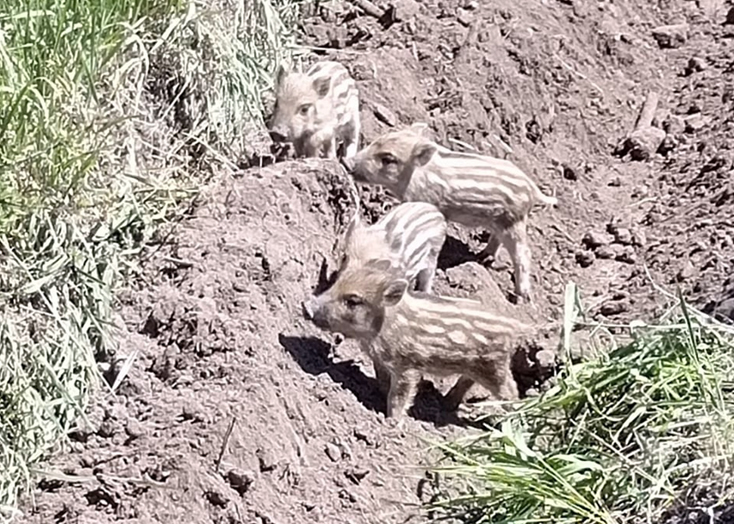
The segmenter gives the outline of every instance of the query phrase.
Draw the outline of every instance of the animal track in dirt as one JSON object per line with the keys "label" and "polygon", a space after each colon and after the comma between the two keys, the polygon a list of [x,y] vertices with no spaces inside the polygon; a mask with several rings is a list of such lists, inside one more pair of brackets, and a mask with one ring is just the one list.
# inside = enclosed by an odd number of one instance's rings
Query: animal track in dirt
{"label": "animal track in dirt", "polygon": [[[535,307],[512,305],[506,298],[512,287],[510,270],[484,269],[473,258],[486,240],[481,233],[451,226],[436,281],[436,292],[477,298],[508,314],[554,326],[561,319],[564,285],[575,280],[592,316],[615,319],[653,318],[664,298],[652,288],[644,266],[660,286],[681,288],[696,305],[723,316],[734,316],[734,281],[731,277],[734,243],[731,134],[734,126],[734,86],[731,66],[732,38],[722,12],[703,12],[698,3],[618,2],[482,2],[396,0],[390,15],[380,21],[349,4],[326,3],[304,19],[305,42],[329,49],[322,54],[347,64],[362,95],[363,142],[391,127],[426,121],[436,139],[454,149],[467,144],[485,153],[513,159],[561,203],[557,208],[531,214],[530,234],[534,258]],[[56,456],[48,466],[89,480],[78,484],[40,482],[24,507],[27,522],[60,522],[397,523],[416,511],[426,481],[411,468],[431,462],[420,438],[447,439],[473,430],[440,410],[441,381],[424,383],[404,429],[386,424],[370,364],[352,342],[337,343],[302,320],[299,301],[317,286],[321,267],[354,210],[340,167],[331,161],[284,161],[213,183],[192,215],[147,263],[145,278],[121,293],[119,354],[140,353],[116,396],[100,396],[89,416],[93,426],[73,433],[68,452]],[[632,129],[643,102],[651,90],[661,99],[652,125],[666,131],[664,146],[645,163],[613,156],[617,145]],[[523,390],[535,388],[548,356],[541,347],[518,355],[515,372]],[[363,213],[373,222],[396,202],[382,191],[362,186]],[[661,49],[652,30],[684,20],[690,25],[683,41]]]}

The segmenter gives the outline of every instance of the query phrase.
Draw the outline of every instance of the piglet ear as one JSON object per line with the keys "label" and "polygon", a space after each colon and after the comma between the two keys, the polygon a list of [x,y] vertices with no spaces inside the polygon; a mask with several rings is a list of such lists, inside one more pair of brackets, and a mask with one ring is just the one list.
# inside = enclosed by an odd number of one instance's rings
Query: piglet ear
{"label": "piglet ear", "polygon": [[362,228],[362,224],[361,219],[359,214],[359,210],[357,210],[352,218],[349,223],[348,227],[344,236],[345,241],[349,242],[348,241],[354,234]]}
{"label": "piglet ear", "polygon": [[331,82],[331,78],[327,76],[316,78],[313,82],[313,87],[317,94],[318,98],[323,98],[329,93]]}
{"label": "piglet ear", "polygon": [[276,89],[282,84],[284,80],[287,75],[287,70],[284,68],[282,64],[279,64],[276,71],[275,80],[275,85]]}
{"label": "piglet ear", "polygon": [[383,293],[383,303],[387,306],[393,306],[400,302],[404,295],[408,287],[408,281],[404,279],[398,279],[390,282],[386,287]]}
{"label": "piglet ear", "polygon": [[392,262],[388,259],[371,259],[367,261],[366,266],[379,272],[387,272],[391,271],[392,267]]}
{"label": "piglet ear", "polygon": [[436,146],[432,143],[430,141],[424,140],[415,145],[412,152],[412,157],[415,164],[419,166],[423,166],[427,164],[431,159],[437,150]]}
{"label": "piglet ear", "polygon": [[415,122],[417,123],[413,123],[410,127],[410,130],[420,135],[424,135],[424,134],[428,128],[428,124],[421,122]]}

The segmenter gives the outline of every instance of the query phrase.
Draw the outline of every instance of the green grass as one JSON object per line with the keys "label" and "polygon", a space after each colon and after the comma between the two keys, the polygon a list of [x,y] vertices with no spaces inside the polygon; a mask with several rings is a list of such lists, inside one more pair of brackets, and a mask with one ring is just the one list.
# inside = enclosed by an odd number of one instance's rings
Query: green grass
{"label": "green grass", "polygon": [[[435,468],[447,480],[441,496],[427,507],[435,520],[472,523],[600,523],[657,522],[690,492],[711,487],[722,492],[721,505],[731,498],[730,477],[734,446],[734,357],[731,330],[715,324],[680,302],[674,315],[667,315],[658,326],[630,326],[631,338],[593,358],[564,367],[554,386],[542,396],[524,401],[516,411],[503,418],[498,428],[441,447],[446,461]],[[565,334],[570,333],[576,318],[572,288],[568,294]],[[569,337],[565,337],[564,348],[569,356]]]}
{"label": "green grass", "polygon": [[289,59],[298,5],[289,0],[256,0],[225,9],[225,3],[178,0],[5,0],[0,8],[0,522],[14,517],[19,494],[27,488],[36,468],[60,444],[71,427],[83,420],[90,397],[101,385],[98,360],[112,364],[131,355],[116,355],[110,324],[116,285],[136,272],[138,257],[153,233],[176,216],[182,202],[191,197],[215,168],[231,165],[230,157],[245,151],[262,121],[262,95],[271,85],[270,75],[279,61]]}

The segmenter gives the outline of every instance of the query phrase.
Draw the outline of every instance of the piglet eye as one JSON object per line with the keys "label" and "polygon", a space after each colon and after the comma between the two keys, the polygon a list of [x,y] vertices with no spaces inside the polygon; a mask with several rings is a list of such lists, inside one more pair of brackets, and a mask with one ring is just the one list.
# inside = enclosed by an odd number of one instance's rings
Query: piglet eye
{"label": "piglet eye", "polygon": [[397,159],[392,155],[388,153],[383,155],[382,155],[380,159],[383,166],[393,165],[397,163]]}
{"label": "piglet eye", "polygon": [[311,104],[305,104],[301,106],[300,106],[298,110],[299,114],[300,114],[305,116],[308,112],[311,106]]}
{"label": "piglet eye", "polygon": [[357,307],[362,304],[363,304],[363,300],[359,296],[355,295],[347,295],[343,300],[346,307],[351,310]]}

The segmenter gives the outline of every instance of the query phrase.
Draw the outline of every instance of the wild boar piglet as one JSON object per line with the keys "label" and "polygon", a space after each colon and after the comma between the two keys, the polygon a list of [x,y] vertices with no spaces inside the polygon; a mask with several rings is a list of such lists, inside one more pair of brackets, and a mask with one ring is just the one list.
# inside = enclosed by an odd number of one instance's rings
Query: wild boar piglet
{"label": "wild boar piglet", "polygon": [[276,142],[288,142],[292,143],[298,156],[336,158],[339,144],[343,147],[343,156],[350,157],[357,153],[360,130],[359,95],[356,84],[345,67],[340,62],[324,61],[313,65],[304,73],[288,72],[280,65],[276,73],[275,86],[276,101],[273,114],[269,123],[270,137]]}
{"label": "wild boar piglet", "polygon": [[511,354],[515,337],[529,332],[530,327],[513,319],[495,314],[478,301],[443,297],[409,290],[407,280],[393,270],[388,260],[372,260],[361,267],[345,271],[332,287],[302,304],[305,317],[321,329],[341,334],[359,341],[361,347],[373,360],[381,388],[387,392],[387,416],[399,418],[405,414],[415,394],[418,379],[424,373],[440,376],[461,375],[447,399],[451,408],[456,408],[471,385],[476,381],[501,400],[517,399],[517,388],[510,370]]}
{"label": "wild boar piglet", "polygon": [[351,158],[342,161],[356,181],[385,187],[402,201],[421,201],[433,204],[442,212],[448,221],[471,227],[486,227],[491,233],[490,241],[479,256],[489,262],[494,260],[501,245],[507,248],[514,266],[515,292],[518,297],[530,301],[531,286],[530,277],[531,253],[527,237],[527,218],[532,207],[537,203],[556,205],[556,198],[545,195],[531,179],[512,162],[483,155],[451,151],[423,136],[424,124],[415,124],[411,127],[383,134]]}
{"label": "wild boar piglet", "polygon": [[406,202],[396,206],[373,225],[367,227],[356,212],[344,237],[343,248],[337,277],[351,268],[359,267],[372,259],[385,259],[391,261],[393,268],[403,273],[411,285],[420,291],[431,292],[437,266],[438,257],[445,240],[447,225],[443,215],[434,205],[423,202]]}

